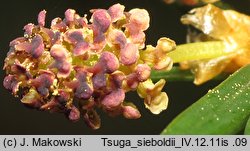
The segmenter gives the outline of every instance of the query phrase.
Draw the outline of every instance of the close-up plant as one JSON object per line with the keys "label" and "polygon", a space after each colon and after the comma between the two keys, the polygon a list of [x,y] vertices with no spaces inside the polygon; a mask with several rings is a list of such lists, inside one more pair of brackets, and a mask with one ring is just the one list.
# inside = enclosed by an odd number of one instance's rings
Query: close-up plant
{"label": "close-up plant", "polygon": [[[226,1],[212,0],[189,1],[191,0],[167,1],[157,1],[153,7],[150,1],[140,1],[136,2],[124,1],[111,2],[100,4],[88,1],[71,1],[63,5],[56,2],[45,2],[30,13],[26,10],[29,15],[35,18],[29,19],[21,18],[23,26],[23,33],[15,33],[9,37],[9,46],[4,48],[3,63],[4,76],[2,81],[5,95],[1,111],[4,116],[1,120],[5,123],[2,129],[6,129],[1,133],[37,134],[150,134],[250,134],[250,65],[250,20],[249,11],[242,12],[250,2],[246,1],[240,5]],[[7,121],[12,117],[25,122],[19,127],[11,127],[16,121]],[[68,122],[61,118],[62,113],[69,120],[77,123]],[[20,104],[35,110],[20,109]],[[20,102],[8,104],[8,99]],[[89,128],[83,128],[81,118]],[[16,22],[12,27],[18,31],[16,25],[20,22]],[[11,22],[6,22],[4,26],[8,27]],[[10,99],[10,92],[14,95],[13,99]],[[31,121],[36,119],[37,125]],[[83,14],[79,9],[85,9]],[[8,44],[1,42],[2,46]],[[82,3],[87,5],[77,6]],[[43,115],[41,111],[47,111]]]}

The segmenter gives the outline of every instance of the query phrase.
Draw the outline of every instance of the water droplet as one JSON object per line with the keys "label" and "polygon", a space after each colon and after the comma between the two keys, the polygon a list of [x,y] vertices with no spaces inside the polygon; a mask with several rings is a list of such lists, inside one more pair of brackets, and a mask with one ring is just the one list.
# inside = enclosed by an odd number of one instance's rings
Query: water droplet
{"label": "water droplet", "polygon": [[237,107],[237,109],[240,109],[240,107]]}
{"label": "water droplet", "polygon": [[203,106],[201,109],[202,110],[204,110]]}
{"label": "water droplet", "polygon": [[243,112],[246,110],[242,109]]}
{"label": "water droplet", "polygon": [[217,116],[216,120],[218,121],[219,119]]}
{"label": "water droplet", "polygon": [[229,112],[232,112],[232,110],[229,110]]}

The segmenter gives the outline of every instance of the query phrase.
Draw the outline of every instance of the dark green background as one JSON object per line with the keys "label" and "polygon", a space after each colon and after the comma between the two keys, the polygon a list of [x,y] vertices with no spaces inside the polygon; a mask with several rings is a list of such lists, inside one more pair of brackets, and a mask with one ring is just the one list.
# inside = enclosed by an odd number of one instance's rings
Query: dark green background
{"label": "dark green background", "polygon": [[[140,109],[142,116],[139,120],[129,120],[120,117],[114,118],[109,117],[101,112],[102,126],[99,130],[92,130],[86,126],[83,120],[73,123],[67,120],[63,115],[59,114],[39,111],[26,108],[20,103],[18,98],[14,98],[0,83],[0,134],[159,134],[168,123],[178,114],[188,106],[205,94],[209,88],[214,88],[220,81],[210,82],[198,87],[189,82],[168,82],[164,89],[169,96],[170,100],[168,109],[157,116],[152,114],[144,108],[143,101],[138,97],[136,93],[130,93],[126,95],[126,100],[133,101]],[[159,38],[165,36],[175,40],[178,45],[185,42],[186,27],[181,24],[179,20],[180,16],[190,9],[177,5],[167,5],[160,0],[129,0],[125,1],[101,0],[14,0],[8,0],[0,3],[0,34],[1,68],[3,65],[4,59],[9,49],[8,45],[11,40],[23,35],[23,26],[29,23],[36,23],[37,14],[44,9],[47,11],[47,25],[49,25],[51,20],[56,17],[64,17],[64,13],[66,9],[71,8],[75,9],[78,13],[82,15],[86,13],[89,14],[89,10],[93,8],[106,8],[118,2],[126,6],[126,11],[136,7],[148,9],[151,18],[150,27],[146,32],[147,44],[155,45]],[[250,14],[250,0],[231,0],[230,3],[238,10],[245,13]],[[5,73],[2,69],[0,77],[2,83]]]}

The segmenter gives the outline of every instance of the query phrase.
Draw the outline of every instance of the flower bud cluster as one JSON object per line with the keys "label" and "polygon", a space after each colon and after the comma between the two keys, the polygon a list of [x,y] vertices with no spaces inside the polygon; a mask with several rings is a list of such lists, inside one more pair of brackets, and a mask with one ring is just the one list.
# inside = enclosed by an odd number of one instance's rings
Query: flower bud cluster
{"label": "flower bud cluster", "polygon": [[17,38],[10,43],[10,49],[5,60],[4,68],[7,74],[4,80],[4,87],[9,90],[16,96],[22,97],[21,102],[30,107],[41,110],[64,113],[71,121],[77,121],[82,117],[88,126],[94,129],[100,128],[100,118],[96,111],[97,108],[101,108],[111,116],[122,115],[126,118],[131,119],[135,119],[140,118],[141,114],[132,102],[125,101],[125,93],[137,90],[138,94],[144,99],[145,106],[154,114],[158,114],[163,110],[167,108],[168,100],[166,93],[161,91],[166,81],[162,80],[155,84],[150,79],[151,69],[160,70],[169,70],[172,66],[172,60],[165,54],[174,48],[175,44],[172,40],[165,38],[161,38],[156,47],[148,46],[144,51],[145,43],[145,31],[149,26],[150,19],[147,10],[137,8],[133,9],[128,12],[124,11],[125,7],[119,4],[115,4],[108,9],[95,9],[91,10],[92,15],[89,22],[86,15],[82,16],[78,15],[74,9],[68,9],[65,13],[65,19],[57,18],[52,20],[50,28],[45,27],[46,10],[41,11],[38,16],[38,25],[28,24],[24,27],[24,36]]}

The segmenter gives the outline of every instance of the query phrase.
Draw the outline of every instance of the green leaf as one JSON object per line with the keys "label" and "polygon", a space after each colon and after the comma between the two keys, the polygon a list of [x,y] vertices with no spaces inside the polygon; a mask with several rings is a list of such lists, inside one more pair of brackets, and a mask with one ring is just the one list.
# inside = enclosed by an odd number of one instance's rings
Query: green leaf
{"label": "green leaf", "polygon": [[250,116],[249,118],[245,128],[244,134],[246,135],[250,135]]}
{"label": "green leaf", "polygon": [[178,45],[175,50],[168,53],[168,56],[173,59],[174,63],[178,63],[179,62],[195,60],[206,59],[216,58],[222,56],[227,55],[232,53],[232,51],[228,51],[224,42],[220,41],[210,41],[206,42],[200,42],[190,43],[186,44]]}
{"label": "green leaf", "polygon": [[237,71],[227,79],[218,86],[212,90],[211,90],[204,96],[195,103],[188,108],[174,119],[161,134],[236,134],[242,131],[244,128],[250,115],[250,65],[249,65]]}

